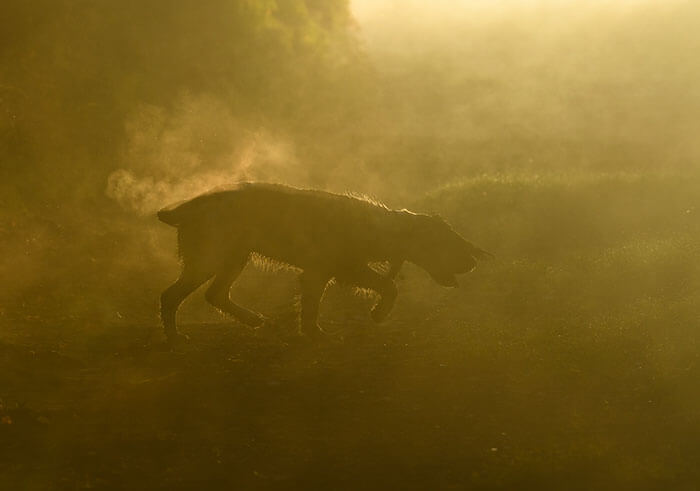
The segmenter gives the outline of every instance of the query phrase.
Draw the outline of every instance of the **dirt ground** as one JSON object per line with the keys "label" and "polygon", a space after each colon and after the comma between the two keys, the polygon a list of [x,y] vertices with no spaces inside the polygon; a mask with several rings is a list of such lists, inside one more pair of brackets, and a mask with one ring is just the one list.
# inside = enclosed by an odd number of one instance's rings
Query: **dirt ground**
{"label": "dirt ground", "polygon": [[[0,472],[7,489],[185,489],[533,489],[660,489],[673,482],[681,489],[692,489],[699,477],[694,458],[700,456],[695,415],[687,413],[657,382],[639,357],[643,348],[627,343],[602,358],[616,370],[603,374],[582,359],[573,364],[561,362],[553,352],[546,353],[512,336],[485,335],[469,322],[447,322],[433,311],[433,316],[412,324],[405,319],[379,327],[360,321],[334,324],[335,332],[316,343],[294,337],[285,326],[258,332],[233,323],[204,323],[183,325],[191,343],[173,350],[151,339],[158,336],[150,326],[116,325],[95,334],[77,326],[33,324],[23,329],[81,333],[44,345],[5,342],[0,345],[0,382],[3,389]],[[674,376],[694,385],[695,366],[689,366]]]}
{"label": "dirt ground", "polygon": [[[199,291],[184,305],[179,319],[191,342],[170,351],[164,344],[156,313],[158,294],[176,272],[142,260],[120,277],[107,276],[108,290],[100,290],[97,258],[94,277],[89,269],[67,279],[61,290],[30,290],[0,315],[0,480],[2,489],[655,489],[694,490],[700,482],[700,412],[697,313],[699,294],[698,227],[688,210],[695,201],[693,182],[607,180],[581,183],[472,183],[434,197],[459,231],[478,230],[479,245],[496,247],[497,259],[462,277],[460,289],[442,289],[415,266],[408,265],[398,279],[400,297],[389,321],[375,326],[367,314],[372,301],[336,287],[328,291],[321,318],[327,332],[318,343],[295,337],[295,275],[247,270],[234,288],[234,298],[277,319],[275,325],[254,331],[218,316],[206,306]],[[664,208],[643,204],[676,189]],[[123,241],[112,248],[100,247],[106,257],[117,256]],[[556,229],[547,243],[541,241],[541,231]],[[475,208],[482,217],[478,223],[469,220]]]}

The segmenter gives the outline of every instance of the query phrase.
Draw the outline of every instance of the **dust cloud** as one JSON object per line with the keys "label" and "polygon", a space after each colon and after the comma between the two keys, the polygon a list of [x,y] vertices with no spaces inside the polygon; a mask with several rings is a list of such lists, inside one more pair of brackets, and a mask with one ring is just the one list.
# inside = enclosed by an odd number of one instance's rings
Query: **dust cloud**
{"label": "dust cloud", "polygon": [[251,131],[244,128],[222,101],[213,98],[184,96],[168,114],[163,108],[148,106],[139,108],[126,124],[126,140],[122,160],[124,166],[108,175],[106,193],[123,207],[143,215],[154,215],[157,210],[171,203],[187,199],[215,188],[240,181],[279,181],[292,183],[303,181],[304,170],[296,157],[291,143],[278,139],[261,128]]}

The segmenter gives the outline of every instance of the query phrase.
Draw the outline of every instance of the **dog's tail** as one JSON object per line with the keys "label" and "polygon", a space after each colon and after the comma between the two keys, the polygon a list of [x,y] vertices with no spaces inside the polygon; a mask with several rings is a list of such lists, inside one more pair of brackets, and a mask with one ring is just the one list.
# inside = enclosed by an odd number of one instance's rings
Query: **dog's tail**
{"label": "dog's tail", "polygon": [[221,200],[220,195],[214,194],[206,193],[192,199],[178,202],[164,208],[157,212],[158,219],[167,224],[175,227],[179,227],[188,223],[196,222],[204,215],[212,212],[211,207],[220,205]]}
{"label": "dog's tail", "polygon": [[180,206],[170,207],[164,208],[157,212],[157,216],[159,220],[169,225],[176,227],[181,224],[182,214],[178,211],[180,211]]}

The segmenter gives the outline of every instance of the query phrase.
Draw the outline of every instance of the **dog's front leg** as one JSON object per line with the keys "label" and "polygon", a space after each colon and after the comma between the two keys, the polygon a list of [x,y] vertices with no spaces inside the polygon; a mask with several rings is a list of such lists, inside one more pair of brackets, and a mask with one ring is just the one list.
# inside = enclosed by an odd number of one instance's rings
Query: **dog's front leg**
{"label": "dog's front leg", "polygon": [[[335,277],[342,283],[353,285],[373,290],[379,294],[380,298],[378,302],[373,308],[371,312],[372,319],[376,322],[383,322],[389,314],[393,307],[397,296],[397,288],[391,276],[391,271],[386,277],[365,265],[344,271]],[[394,268],[394,263],[392,263],[392,271]],[[400,264],[398,265],[397,272],[400,268]]]}
{"label": "dog's front leg", "polygon": [[391,269],[386,277],[377,274],[370,270],[365,273],[364,284],[379,293],[380,297],[379,301],[373,308],[371,312],[372,319],[376,322],[383,322],[387,317],[393,308],[397,297],[397,290],[394,279],[401,267],[402,262],[391,264]]}
{"label": "dog's front leg", "polygon": [[318,324],[318,319],[321,300],[330,277],[316,272],[305,271],[300,275],[301,293],[301,311],[300,334],[304,334],[312,337],[317,335],[320,331]]}

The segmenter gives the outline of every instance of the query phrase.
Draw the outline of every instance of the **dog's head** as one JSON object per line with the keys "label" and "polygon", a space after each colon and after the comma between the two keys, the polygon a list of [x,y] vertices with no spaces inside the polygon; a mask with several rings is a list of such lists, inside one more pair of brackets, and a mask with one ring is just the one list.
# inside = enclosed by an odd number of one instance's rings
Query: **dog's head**
{"label": "dog's head", "polygon": [[483,251],[464,239],[456,232],[441,217],[416,214],[411,217],[413,223],[411,237],[408,247],[408,260],[425,269],[436,282],[442,286],[453,287],[458,286],[456,275],[471,272],[475,267],[478,259],[483,259],[492,255]]}

